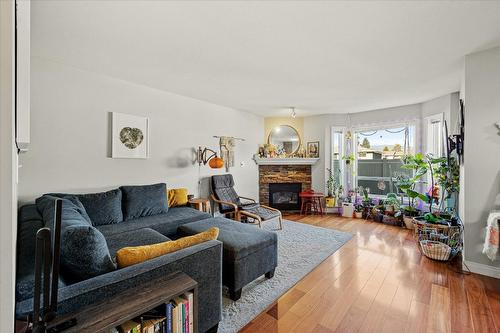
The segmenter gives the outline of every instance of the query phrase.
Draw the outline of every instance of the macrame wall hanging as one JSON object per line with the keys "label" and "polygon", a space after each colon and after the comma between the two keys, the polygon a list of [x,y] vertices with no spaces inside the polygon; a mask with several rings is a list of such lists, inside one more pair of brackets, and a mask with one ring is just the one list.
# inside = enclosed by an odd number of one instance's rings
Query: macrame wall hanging
{"label": "macrame wall hanging", "polygon": [[237,140],[241,141],[245,141],[245,139],[241,138],[225,136],[214,136],[215,138],[219,138],[219,145],[220,149],[221,157],[224,161],[224,164],[227,172],[229,172],[231,167],[234,167],[235,163],[235,149]]}

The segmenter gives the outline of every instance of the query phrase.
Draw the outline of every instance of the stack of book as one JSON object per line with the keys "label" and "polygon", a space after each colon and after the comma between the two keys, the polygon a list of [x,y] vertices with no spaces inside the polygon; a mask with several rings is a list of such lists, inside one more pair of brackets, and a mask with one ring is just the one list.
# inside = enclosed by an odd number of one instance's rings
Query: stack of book
{"label": "stack of book", "polygon": [[110,333],[194,333],[193,324],[194,320],[193,309],[193,294],[189,292],[177,297],[169,302],[148,312],[137,318],[128,321],[116,328],[111,330]]}

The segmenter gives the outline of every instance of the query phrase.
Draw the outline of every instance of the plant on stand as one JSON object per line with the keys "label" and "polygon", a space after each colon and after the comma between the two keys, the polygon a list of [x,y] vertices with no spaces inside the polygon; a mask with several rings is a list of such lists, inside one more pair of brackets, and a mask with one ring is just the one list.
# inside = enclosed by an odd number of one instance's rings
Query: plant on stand
{"label": "plant on stand", "polygon": [[330,208],[335,207],[336,203],[338,189],[339,187],[340,169],[335,172],[328,168],[327,167],[327,172],[328,170],[329,174],[327,182],[327,189],[326,206]]}
{"label": "plant on stand", "polygon": [[456,205],[456,196],[458,195],[460,188],[460,169],[458,164],[456,158],[452,157],[450,159],[442,163],[437,167],[435,172],[437,181],[441,189],[442,196],[440,205],[439,210],[442,212],[441,217],[445,214],[453,215],[457,212]]}

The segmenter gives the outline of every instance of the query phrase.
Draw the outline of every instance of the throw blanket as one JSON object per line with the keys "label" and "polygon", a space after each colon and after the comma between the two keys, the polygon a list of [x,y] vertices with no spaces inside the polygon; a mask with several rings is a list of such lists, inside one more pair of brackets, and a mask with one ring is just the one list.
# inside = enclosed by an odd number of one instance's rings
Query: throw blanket
{"label": "throw blanket", "polygon": [[483,250],[483,253],[486,254],[489,259],[493,261],[495,260],[499,249],[500,239],[499,229],[500,217],[500,211],[494,211],[489,214],[487,225],[487,229],[486,238]]}

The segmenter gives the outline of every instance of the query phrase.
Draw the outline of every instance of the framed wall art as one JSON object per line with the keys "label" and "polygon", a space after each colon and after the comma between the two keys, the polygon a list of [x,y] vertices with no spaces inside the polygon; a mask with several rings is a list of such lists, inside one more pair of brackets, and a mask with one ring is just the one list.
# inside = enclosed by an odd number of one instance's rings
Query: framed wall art
{"label": "framed wall art", "polygon": [[112,158],[134,158],[145,159],[149,157],[149,118],[139,116],[112,112]]}

